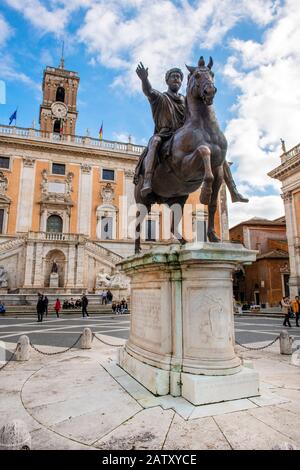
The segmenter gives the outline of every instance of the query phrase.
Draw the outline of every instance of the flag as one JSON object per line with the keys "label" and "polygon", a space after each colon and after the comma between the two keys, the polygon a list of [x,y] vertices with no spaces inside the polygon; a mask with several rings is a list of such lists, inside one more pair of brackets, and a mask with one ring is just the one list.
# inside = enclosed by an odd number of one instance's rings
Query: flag
{"label": "flag", "polygon": [[103,120],[99,131],[99,139],[102,140],[103,138]]}
{"label": "flag", "polygon": [[64,120],[60,119],[60,135],[64,134],[63,133],[63,121]]}
{"label": "flag", "polygon": [[11,125],[12,121],[16,120],[14,121],[16,121],[17,117],[17,108],[14,113],[10,116],[9,121],[9,125]]}

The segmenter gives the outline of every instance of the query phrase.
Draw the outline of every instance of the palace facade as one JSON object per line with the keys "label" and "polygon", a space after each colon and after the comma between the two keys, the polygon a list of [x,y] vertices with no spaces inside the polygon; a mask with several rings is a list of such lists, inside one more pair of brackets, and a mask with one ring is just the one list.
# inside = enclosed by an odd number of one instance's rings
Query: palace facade
{"label": "palace facade", "polygon": [[300,145],[298,145],[288,151],[287,152],[283,144],[283,153],[280,157],[281,163],[278,167],[267,174],[271,177],[277,179],[282,182],[282,196],[284,203],[286,223],[288,245],[290,264],[290,270],[289,287],[291,299],[300,294]]}
{"label": "palace facade", "polygon": [[269,306],[277,306],[284,295],[289,295],[289,283],[290,271],[285,218],[283,217],[273,220],[264,219],[255,217],[249,220],[242,222],[230,229],[230,238],[232,242],[242,243],[247,249],[257,250],[257,257],[255,262],[248,266],[242,266],[233,274],[233,291],[235,299],[243,304],[251,304]]}
{"label": "palace facade", "polygon": [[[117,263],[134,252],[134,217],[135,213],[133,176],[135,167],[144,147],[130,143],[123,143],[95,139],[89,136],[76,136],[78,76],[76,72],[66,70],[62,62],[58,68],[46,67],[43,78],[43,101],[40,107],[40,130],[0,125],[0,263],[1,271],[0,288],[10,293],[33,293],[38,291],[74,293],[83,291],[94,292],[98,273],[113,274]],[[188,203],[189,214],[184,215],[182,225],[185,236],[191,240],[204,240],[207,215],[206,207],[199,204],[199,191],[190,196]],[[168,215],[162,207],[156,205],[144,222],[142,230],[143,249],[170,242],[164,232]],[[228,224],[225,187],[220,193],[216,227],[224,239],[228,240]],[[54,261],[58,268],[58,285],[56,289],[50,285],[50,275]]]}

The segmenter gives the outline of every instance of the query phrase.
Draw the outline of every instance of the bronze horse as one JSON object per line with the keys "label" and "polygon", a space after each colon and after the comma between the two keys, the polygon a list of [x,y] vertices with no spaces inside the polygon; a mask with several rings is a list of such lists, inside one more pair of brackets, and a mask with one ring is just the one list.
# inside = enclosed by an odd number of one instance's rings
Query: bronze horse
{"label": "bronze horse", "polygon": [[[210,242],[220,242],[214,227],[214,219],[216,211],[218,194],[223,180],[223,165],[226,157],[227,141],[218,124],[213,107],[213,100],[217,90],[214,84],[214,75],[212,71],[213,61],[211,57],[206,67],[203,57],[200,57],[197,67],[187,66],[189,73],[186,96],[186,116],[185,123],[173,134],[171,145],[168,141],[162,145],[159,152],[159,161],[154,171],[152,182],[153,192],[143,199],[140,191],[143,185],[143,179],[144,171],[142,166],[138,181],[135,187],[135,199],[137,204],[143,204],[150,213],[152,203],[162,203],[171,206],[178,203],[182,210],[189,194],[195,192],[201,185],[200,202],[208,206],[208,220],[207,237]],[[137,220],[136,230],[135,253],[140,252],[140,221]],[[179,238],[180,243],[185,243],[184,238]],[[140,218],[140,211],[138,211],[136,219]],[[174,234],[174,223],[171,230]]]}

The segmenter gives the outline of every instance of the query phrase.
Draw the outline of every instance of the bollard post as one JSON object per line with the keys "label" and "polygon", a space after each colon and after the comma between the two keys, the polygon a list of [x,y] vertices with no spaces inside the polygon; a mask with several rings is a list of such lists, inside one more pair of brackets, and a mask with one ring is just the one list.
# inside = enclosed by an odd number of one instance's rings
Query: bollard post
{"label": "bollard post", "polygon": [[19,338],[16,351],[15,356],[16,361],[28,361],[30,357],[30,342],[28,336],[24,335],[23,335]]}
{"label": "bollard post", "polygon": [[292,355],[292,346],[294,339],[294,337],[289,335],[288,331],[284,330],[282,330],[280,334],[280,354],[287,355]]}
{"label": "bollard post", "polygon": [[84,328],[83,331],[83,335],[82,333],[80,348],[83,349],[91,349],[92,345],[92,332],[90,328]]}
{"label": "bollard post", "polygon": [[0,430],[0,450],[31,450],[31,437],[28,431],[27,427],[24,422],[18,419],[16,419],[2,426]]}
{"label": "bollard post", "polygon": [[295,366],[300,367],[300,348],[299,348],[292,354],[291,363],[291,364]]}

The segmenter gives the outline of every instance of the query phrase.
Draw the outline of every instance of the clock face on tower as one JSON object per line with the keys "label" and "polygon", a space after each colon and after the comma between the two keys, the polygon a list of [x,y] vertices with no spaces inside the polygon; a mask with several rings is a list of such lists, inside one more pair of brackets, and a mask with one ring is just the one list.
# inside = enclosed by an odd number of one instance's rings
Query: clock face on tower
{"label": "clock face on tower", "polygon": [[64,103],[60,102],[54,102],[51,107],[52,113],[54,117],[58,118],[62,118],[66,117],[67,113],[67,107]]}

